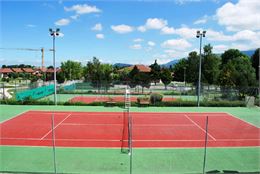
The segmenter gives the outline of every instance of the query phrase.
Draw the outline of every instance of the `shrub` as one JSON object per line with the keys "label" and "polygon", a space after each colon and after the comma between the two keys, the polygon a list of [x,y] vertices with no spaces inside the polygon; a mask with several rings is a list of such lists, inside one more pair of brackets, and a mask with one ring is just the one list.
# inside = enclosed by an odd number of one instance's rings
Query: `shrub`
{"label": "shrub", "polygon": [[138,104],[139,103],[143,101],[148,102],[150,101],[150,98],[146,96],[141,96],[143,97],[138,97],[137,100]]}
{"label": "shrub", "polygon": [[158,93],[152,93],[150,96],[150,101],[153,105],[154,104],[162,101],[163,97],[164,96]]}

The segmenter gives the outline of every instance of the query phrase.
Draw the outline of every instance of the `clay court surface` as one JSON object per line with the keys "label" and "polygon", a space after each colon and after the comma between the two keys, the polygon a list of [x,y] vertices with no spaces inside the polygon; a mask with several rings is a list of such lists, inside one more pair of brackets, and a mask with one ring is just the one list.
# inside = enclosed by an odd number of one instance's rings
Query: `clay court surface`
{"label": "clay court surface", "polygon": [[[115,96],[111,97],[107,96],[79,96],[75,97],[74,96],[71,100],[70,98],[70,102],[81,102],[85,103],[102,102],[125,102],[125,100],[124,96]],[[165,97],[164,96],[163,101],[175,101],[176,99],[177,98],[169,97]],[[137,102],[137,97],[135,96],[131,96],[130,100],[132,101],[130,102]]]}
{"label": "clay court surface", "polygon": [[[128,114],[123,112],[59,112],[37,111],[28,111],[4,122],[0,124],[1,128],[1,138],[0,145],[44,146],[52,146],[52,114],[54,117],[54,124],[55,140],[56,146],[63,147],[100,147],[119,148],[123,146],[127,146],[128,138]],[[132,120],[132,133],[133,137],[132,142],[134,148],[155,148],[204,147],[205,143],[205,137],[206,133],[205,126],[206,117],[208,116],[208,132],[207,136],[208,140],[207,147],[235,147],[260,146],[260,129],[227,113],[174,113],[130,112]]]}

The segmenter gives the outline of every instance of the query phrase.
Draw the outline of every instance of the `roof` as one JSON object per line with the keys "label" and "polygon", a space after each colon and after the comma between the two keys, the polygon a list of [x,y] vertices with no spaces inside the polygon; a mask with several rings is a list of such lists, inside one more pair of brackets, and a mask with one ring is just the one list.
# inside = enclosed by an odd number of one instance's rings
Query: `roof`
{"label": "roof", "polygon": [[0,68],[0,73],[9,73],[13,72],[11,68]]}
{"label": "roof", "polygon": [[[50,68],[45,71],[48,73],[54,73],[54,69],[52,68]],[[56,72],[60,72],[61,70],[62,69],[56,68]]]}
{"label": "roof", "polygon": [[151,68],[147,66],[139,64],[137,65],[132,65],[134,66],[126,67],[125,68],[118,70],[120,71],[129,70],[127,71],[132,71],[134,68],[136,66],[139,71],[142,72],[146,72],[147,73],[151,71]]}
{"label": "roof", "polygon": [[27,73],[33,73],[35,71],[31,68],[22,68],[23,71]]}
{"label": "roof", "polygon": [[44,67],[42,68],[36,68],[35,71],[42,72],[46,72],[47,70],[48,69]]}
{"label": "roof", "polygon": [[18,73],[23,72],[25,72],[20,68],[11,68],[13,71],[14,72]]}

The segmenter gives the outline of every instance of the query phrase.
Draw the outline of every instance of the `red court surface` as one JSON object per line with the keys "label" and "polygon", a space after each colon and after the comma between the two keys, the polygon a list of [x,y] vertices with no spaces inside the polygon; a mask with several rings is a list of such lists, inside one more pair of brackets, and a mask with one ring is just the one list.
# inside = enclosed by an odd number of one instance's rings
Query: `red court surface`
{"label": "red court surface", "polygon": [[[85,103],[102,102],[124,102],[125,100],[124,96],[115,96],[111,97],[107,96],[79,96],[75,97],[74,96],[71,100],[70,98],[70,102],[81,102]],[[165,97],[164,96],[163,101],[174,101],[177,99],[175,98],[169,97]],[[131,96],[131,99],[130,97],[131,102],[137,102],[137,97],[135,96]]]}
{"label": "red court surface", "polygon": [[[29,111],[0,124],[1,132],[0,140],[0,145],[37,146],[52,146],[52,135],[51,118],[54,114],[54,125],[55,145],[61,147],[98,147],[119,148],[127,145],[128,139],[127,114],[120,112],[58,112],[36,111]],[[208,116],[208,132],[207,136],[208,140],[207,147],[235,147],[260,146],[260,129],[246,122],[226,113],[149,113],[131,112],[132,122],[132,143],[135,148],[141,147],[146,148],[150,147],[161,148],[177,148],[200,147],[204,147],[205,143],[205,124],[206,116]]]}

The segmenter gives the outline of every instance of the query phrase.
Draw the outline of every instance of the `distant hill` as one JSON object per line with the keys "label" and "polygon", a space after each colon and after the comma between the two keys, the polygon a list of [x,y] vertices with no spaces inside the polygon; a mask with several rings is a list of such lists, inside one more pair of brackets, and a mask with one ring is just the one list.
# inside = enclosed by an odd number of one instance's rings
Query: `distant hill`
{"label": "distant hill", "polygon": [[122,68],[132,66],[132,64],[119,63],[115,63],[113,66],[113,67],[117,67]]}
{"label": "distant hill", "polygon": [[250,57],[254,54],[255,50],[249,50],[245,51],[241,51],[241,52]]}
{"label": "distant hill", "polygon": [[172,67],[180,61],[180,59],[176,59],[174,60],[173,60],[167,63],[161,65],[161,67],[164,67],[169,68],[171,65]]}

